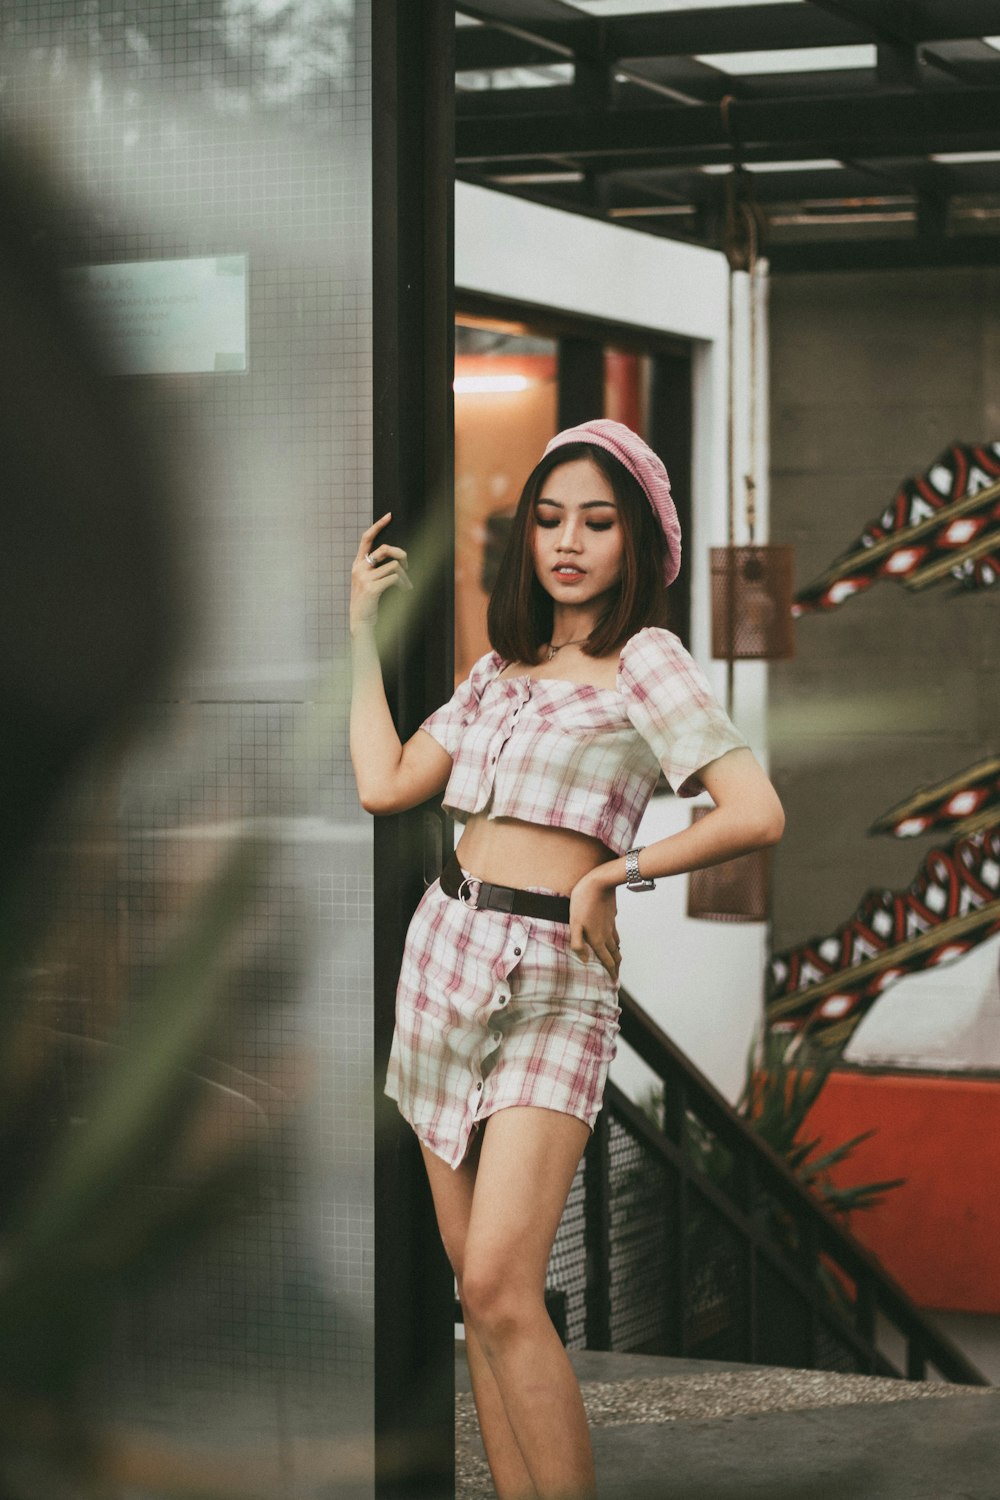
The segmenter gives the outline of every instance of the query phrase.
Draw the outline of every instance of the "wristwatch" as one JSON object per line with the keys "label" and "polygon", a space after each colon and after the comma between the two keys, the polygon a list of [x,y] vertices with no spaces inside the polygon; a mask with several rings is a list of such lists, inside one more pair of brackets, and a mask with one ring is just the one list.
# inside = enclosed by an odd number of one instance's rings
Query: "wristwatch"
{"label": "wristwatch", "polygon": [[626,888],[631,891],[645,891],[655,889],[655,882],[651,879],[645,879],[640,874],[638,856],[644,846],[640,846],[627,851],[625,856],[626,862]]}

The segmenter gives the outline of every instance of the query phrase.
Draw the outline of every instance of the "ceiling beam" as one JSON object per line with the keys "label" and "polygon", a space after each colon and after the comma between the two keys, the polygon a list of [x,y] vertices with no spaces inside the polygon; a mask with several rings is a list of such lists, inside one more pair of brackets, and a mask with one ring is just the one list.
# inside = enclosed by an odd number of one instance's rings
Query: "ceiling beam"
{"label": "ceiling beam", "polygon": [[856,22],[829,15],[798,3],[789,3],[610,17],[605,22],[605,44],[615,57],[691,55],[748,50],[780,50],[805,47],[845,45],[871,40],[870,30]]}
{"label": "ceiling beam", "polygon": [[[1000,117],[1000,88],[914,92],[895,91],[870,97],[856,95],[774,100],[735,100],[729,110],[733,133],[744,159],[759,161],[789,157],[866,157],[924,155],[933,152],[995,148]],[[456,128],[457,160],[461,166],[475,166],[481,171],[490,164],[550,155],[594,160],[622,158],[634,167],[724,161],[731,156],[730,138],[719,109],[709,104],[609,111],[595,114],[575,111],[509,119],[459,119]]]}
{"label": "ceiling beam", "polygon": [[811,8],[846,23],[865,28],[871,40],[909,44],[978,39],[987,34],[995,34],[998,19],[996,0],[858,0],[808,0]]}
{"label": "ceiling beam", "polygon": [[913,7],[909,0],[901,0],[906,9],[905,17],[900,14],[900,0],[865,0],[859,5],[853,0],[809,0],[809,4],[817,11],[850,23],[863,26],[868,32],[869,39],[900,44],[912,43],[911,29]]}
{"label": "ceiling beam", "polygon": [[495,27],[470,27],[459,29],[456,34],[456,72],[483,71],[523,67],[536,67],[567,60],[563,51],[554,49],[551,44],[510,33]]}
{"label": "ceiling beam", "polygon": [[544,28],[553,24],[587,18],[572,5],[561,0],[469,0],[469,3],[456,3],[456,11],[487,23],[493,22],[529,30],[538,27]]}
{"label": "ceiling beam", "polygon": [[854,5],[841,0],[810,0],[810,4],[793,3],[615,16],[602,20],[577,12],[570,18],[565,7],[545,5],[537,9],[526,0],[485,0],[462,8],[484,22],[484,26],[459,28],[456,39],[459,70],[473,70],[537,64],[540,54],[558,52],[563,56],[597,44],[609,63],[625,58],[688,56],[747,50],[776,50],[884,41],[914,44],[981,38],[998,30],[997,0],[927,0],[902,12],[895,0],[859,0]]}
{"label": "ceiling beam", "polygon": [[772,275],[815,272],[974,267],[1000,265],[1000,236],[975,235],[950,237],[928,243],[924,238],[878,241],[844,240],[821,243],[770,245],[765,250]]}
{"label": "ceiling beam", "polygon": [[871,40],[870,30],[814,11],[797,3],[614,17],[601,21],[580,11],[573,20],[516,17],[516,8],[493,1],[469,7],[469,12],[484,22],[483,26],[458,28],[456,39],[456,65],[461,71],[537,64],[541,53],[549,62],[587,45],[599,45],[609,63],[624,59],[683,57],[701,53],[838,45]]}

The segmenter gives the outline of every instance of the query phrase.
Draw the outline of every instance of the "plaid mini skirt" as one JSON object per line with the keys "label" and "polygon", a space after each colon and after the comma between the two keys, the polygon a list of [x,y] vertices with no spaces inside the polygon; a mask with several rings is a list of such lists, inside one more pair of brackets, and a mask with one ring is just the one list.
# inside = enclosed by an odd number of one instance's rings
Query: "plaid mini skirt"
{"label": "plaid mini skirt", "polygon": [[[571,951],[569,924],[486,909],[480,911],[445,893],[436,879],[423,894],[408,928],[396,998],[396,1020],[385,1088],[424,1145],[455,1168],[463,1161],[479,1124],[500,1109],[515,1106],[537,1106],[575,1115],[592,1129],[601,1107],[608,1066],[615,1055],[620,1013],[617,983],[594,955],[583,961]],[[542,885],[524,888],[546,894],[559,894]]]}

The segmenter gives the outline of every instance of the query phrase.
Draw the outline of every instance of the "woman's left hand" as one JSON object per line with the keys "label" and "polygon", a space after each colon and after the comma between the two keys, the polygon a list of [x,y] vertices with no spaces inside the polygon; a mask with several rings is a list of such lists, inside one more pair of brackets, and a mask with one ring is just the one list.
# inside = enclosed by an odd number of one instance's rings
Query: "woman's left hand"
{"label": "woman's left hand", "polygon": [[605,884],[595,872],[589,872],[576,883],[570,895],[570,948],[580,958],[586,962],[590,949],[617,982],[621,953],[616,921],[617,911],[615,886]]}

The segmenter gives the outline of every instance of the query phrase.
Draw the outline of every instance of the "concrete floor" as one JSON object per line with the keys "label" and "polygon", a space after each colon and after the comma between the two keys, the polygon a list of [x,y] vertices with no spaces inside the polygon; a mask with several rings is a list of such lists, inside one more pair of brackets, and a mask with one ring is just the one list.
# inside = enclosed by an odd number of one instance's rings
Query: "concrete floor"
{"label": "concrete floor", "polygon": [[[629,1355],[572,1352],[570,1357],[580,1380],[590,1419],[601,1500],[744,1500],[756,1496],[778,1500],[1000,1500],[1000,1390],[911,1383]],[[475,1421],[464,1351],[460,1343],[456,1352],[459,1500],[491,1500],[493,1492]]]}

